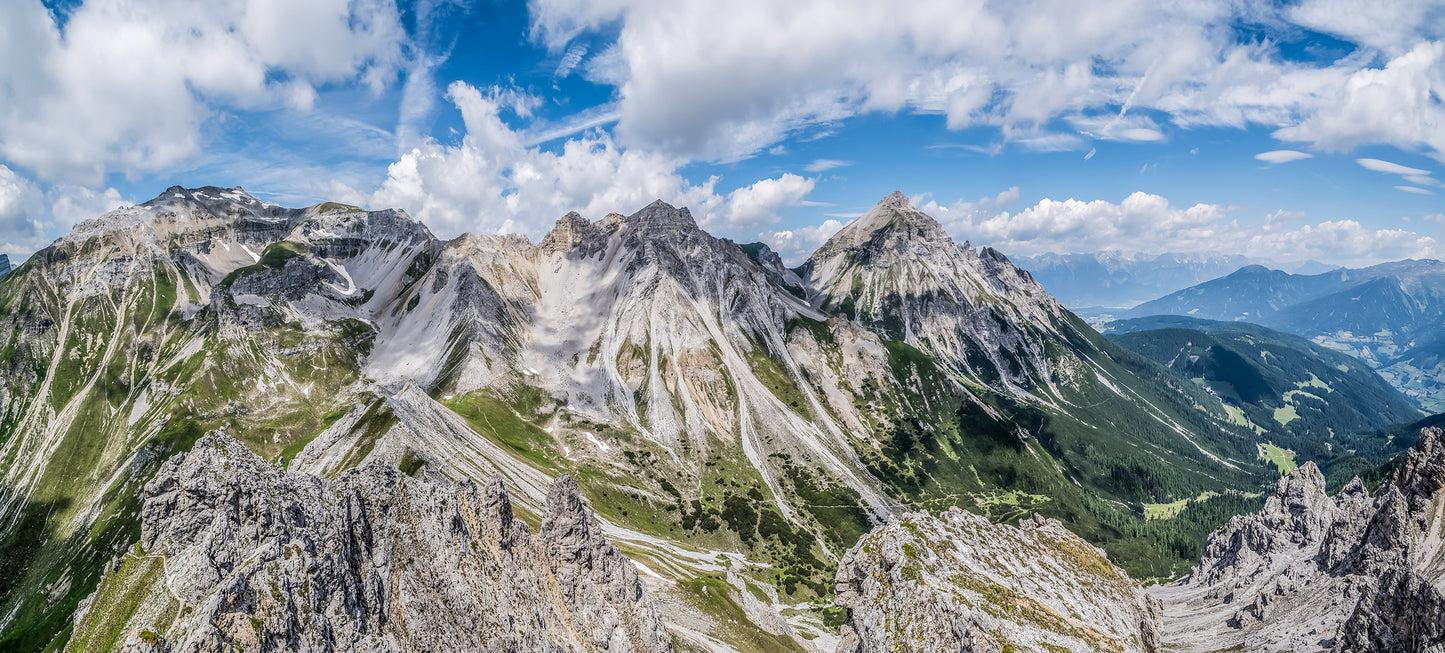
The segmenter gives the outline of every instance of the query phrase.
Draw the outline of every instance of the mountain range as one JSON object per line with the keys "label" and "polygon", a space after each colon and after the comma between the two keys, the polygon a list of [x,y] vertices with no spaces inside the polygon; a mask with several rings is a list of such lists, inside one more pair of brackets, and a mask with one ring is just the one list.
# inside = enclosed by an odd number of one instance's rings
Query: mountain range
{"label": "mountain range", "polygon": [[1379,371],[1381,375],[1431,413],[1445,411],[1445,285],[1445,263],[1433,260],[1406,260],[1357,269],[1341,269],[1317,275],[1295,275],[1258,266],[1245,267],[1233,273],[1136,306],[1122,315],[1128,317],[1170,314],[1217,320],[1252,322],[1300,336],[1359,358]]}
{"label": "mountain range", "polygon": [[[1127,308],[1194,285],[1227,275],[1243,267],[1265,262],[1239,255],[1213,252],[1148,254],[1131,254],[1115,251],[1063,254],[1048,253],[1029,257],[1017,257],[1015,261],[1069,308]],[[1315,261],[1308,261],[1294,268],[1296,273],[1313,274],[1329,271],[1331,267]]]}
{"label": "mountain range", "polygon": [[1418,407],[1360,360],[1299,337],[1249,323],[1214,321],[1182,316],[1155,316],[1110,322],[1107,335],[1121,345],[1183,374],[1237,410],[1236,421],[1262,434],[1268,434],[1274,450],[1291,450],[1301,459],[1313,460],[1332,476],[1337,472],[1346,480],[1355,473],[1384,462],[1410,446],[1410,442],[1385,442],[1371,431],[1381,424],[1408,424],[1421,418]]}
{"label": "mountain range", "polygon": [[[832,650],[840,614],[831,604],[837,561],[866,533],[904,511],[960,506],[996,521],[1040,514],[1057,519],[1140,578],[1174,578],[1197,560],[1209,531],[1256,505],[1257,490],[1279,474],[1257,455],[1270,435],[1249,427],[1217,393],[1098,334],[1000,252],[953,242],[936,222],[895,192],[837,233],[799,268],[789,269],[767,247],[714,238],[686,210],[661,203],[591,221],[569,213],[537,244],[517,235],[438,237],[400,210],[369,211],[335,202],[290,209],[258,200],[239,188],[172,188],[153,200],[86,221],[0,279],[0,283],[0,649],[31,650],[172,642],[187,650],[372,642],[385,637],[438,642],[386,625],[409,614],[392,596],[414,586],[387,574],[457,570],[395,557],[410,550],[478,569],[516,565],[503,589],[509,596],[566,595],[555,612],[515,611],[536,625],[514,640],[594,651],[648,647],[651,606],[615,599],[635,587],[606,548],[615,545],[637,568],[673,643],[700,650]],[[485,581],[462,570],[446,595],[415,598],[422,615],[437,614],[436,600],[496,605]],[[601,604],[545,577],[561,569],[609,587]],[[547,551],[535,555],[479,551],[498,540]],[[333,533],[359,533],[340,553],[321,546]],[[371,623],[342,633],[332,609]],[[175,603],[139,600],[160,586],[176,592]],[[293,639],[324,617],[323,640]],[[541,536],[513,536],[511,516]],[[597,527],[549,530],[556,518]],[[1173,503],[1185,508],[1162,520],[1150,512]],[[434,632],[460,637],[466,626],[449,622]],[[576,634],[622,637],[615,647]]]}

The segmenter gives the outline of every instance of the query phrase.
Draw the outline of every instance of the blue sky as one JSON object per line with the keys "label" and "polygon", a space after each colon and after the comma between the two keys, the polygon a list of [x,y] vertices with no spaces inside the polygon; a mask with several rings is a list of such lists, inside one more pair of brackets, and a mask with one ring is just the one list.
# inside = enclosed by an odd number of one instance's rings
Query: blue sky
{"label": "blue sky", "polygon": [[1445,7],[1434,2],[1357,3],[1329,0],[1280,3],[921,0],[900,6],[868,0],[721,3],[637,0],[534,0],[530,3],[366,0],[221,0],[204,4],[173,0],[14,1],[0,9],[0,251],[23,256],[105,209],[153,197],[170,184],[242,186],[261,198],[296,207],[328,199],[408,210],[440,235],[517,230],[537,239],[568,209],[595,219],[610,211],[630,212],[658,197],[690,207],[704,228],[741,241],[765,240],[795,263],[845,222],[894,189],[902,190],[961,239],[1019,254],[1096,251],[1230,251],[1287,264],[1311,259],[1354,265],[1402,257],[1439,256],[1445,237]]}

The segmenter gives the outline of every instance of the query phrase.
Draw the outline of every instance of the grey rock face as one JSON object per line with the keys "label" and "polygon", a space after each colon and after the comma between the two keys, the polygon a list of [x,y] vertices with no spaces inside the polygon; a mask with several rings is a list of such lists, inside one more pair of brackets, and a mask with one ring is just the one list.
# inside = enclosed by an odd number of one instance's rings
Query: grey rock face
{"label": "grey rock face", "polygon": [[1019,529],[991,524],[985,518],[954,510],[936,518],[917,513],[874,530],[846,555],[837,577],[837,603],[849,610],[840,652],[908,651],[999,652],[1007,642],[1023,649],[1212,652],[1230,650],[1277,652],[1294,651],[1439,653],[1445,646],[1445,432],[1431,427],[1374,499],[1357,478],[1334,497],[1326,496],[1324,476],[1309,462],[1279,481],[1260,513],[1236,517],[1210,537],[1203,558],[1189,576],[1173,584],[1140,590],[1099,552],[1050,520],[1025,521]]}
{"label": "grey rock face", "polygon": [[1165,605],[1165,645],[1176,651],[1214,651],[1236,646],[1253,651],[1445,651],[1445,595],[1441,594],[1445,549],[1445,492],[1445,431],[1427,428],[1389,482],[1372,499],[1357,478],[1334,497],[1325,496],[1323,477],[1311,462],[1280,481],[1260,514],[1237,517],[1210,537],[1204,558],[1188,577],[1176,583],[1150,589]]}
{"label": "grey rock face", "polygon": [[146,489],[141,547],[165,558],[165,586],[182,606],[175,623],[154,625],[176,651],[283,650],[410,651],[671,651],[670,639],[629,560],[603,538],[598,522],[582,503],[576,484],[564,476],[550,490],[540,535],[514,516],[505,488],[497,478],[483,487],[467,481],[455,485],[415,480],[390,467],[372,466],[347,472],[334,481],[285,472],[259,459],[240,443],[217,431],[199,441],[193,451],[168,461]]}
{"label": "grey rock face", "polygon": [[12,270],[12,266],[8,256],[4,254],[0,254],[0,277],[4,276]]}
{"label": "grey rock face", "polygon": [[839,653],[871,653],[887,651],[998,653],[1010,644],[1016,650],[1160,652],[1159,607],[1098,549],[1069,532],[1058,521],[1039,517],[1022,521],[1019,527],[993,524],[987,518],[954,508],[936,518],[924,513],[913,513],[872,531],[845,555],[836,579],[836,604],[849,609]]}
{"label": "grey rock face", "polygon": [[813,303],[828,311],[845,314],[890,339],[902,340],[982,382],[1016,387],[1067,381],[1067,369],[1057,369],[1046,354],[1046,344],[1070,329],[1065,310],[1031,277],[994,250],[955,243],[936,220],[913,207],[902,193],[894,192],[832,237],[810,257],[805,267]]}

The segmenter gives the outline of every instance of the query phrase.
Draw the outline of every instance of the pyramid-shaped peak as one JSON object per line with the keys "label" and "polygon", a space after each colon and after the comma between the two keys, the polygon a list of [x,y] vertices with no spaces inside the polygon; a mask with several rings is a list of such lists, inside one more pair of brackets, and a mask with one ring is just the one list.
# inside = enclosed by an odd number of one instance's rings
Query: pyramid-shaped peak
{"label": "pyramid-shaped peak", "polygon": [[910,248],[916,245],[946,245],[951,246],[953,242],[940,223],[930,216],[916,209],[902,192],[895,191],[842,229],[831,238],[814,254],[814,258],[836,252],[861,248],[883,248],[887,249]]}
{"label": "pyramid-shaped peak", "polygon": [[671,227],[677,229],[688,230],[697,229],[696,224],[688,208],[684,207],[675,207],[662,200],[658,199],[637,212],[627,217],[626,222],[631,225],[638,227]]}
{"label": "pyramid-shaped peak", "polygon": [[896,190],[884,198],[874,208],[895,209],[914,209],[914,208],[907,196],[900,191]]}

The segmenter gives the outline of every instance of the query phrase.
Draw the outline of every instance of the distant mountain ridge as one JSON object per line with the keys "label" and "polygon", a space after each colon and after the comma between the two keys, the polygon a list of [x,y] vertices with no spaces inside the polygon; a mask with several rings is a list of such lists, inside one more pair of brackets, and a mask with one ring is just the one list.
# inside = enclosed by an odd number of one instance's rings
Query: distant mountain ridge
{"label": "distant mountain ridge", "polygon": [[1445,262],[1425,259],[1397,261],[1359,269],[1340,269],[1317,275],[1294,275],[1257,266],[1243,268],[1229,275],[1146,302],[1124,313],[1128,317],[1168,314],[1229,321],[1248,321],[1298,335],[1357,357],[1375,367],[1380,374],[1431,412],[1445,411],[1445,297]]}
{"label": "distant mountain ridge", "polygon": [[1015,261],[1064,304],[1072,308],[1093,307],[1121,308],[1133,306],[1168,293],[1229,274],[1242,267],[1264,263],[1258,260],[1239,255],[1208,252],[1198,253],[1131,254],[1114,251],[1059,254],[1052,253],[1015,257]]}

